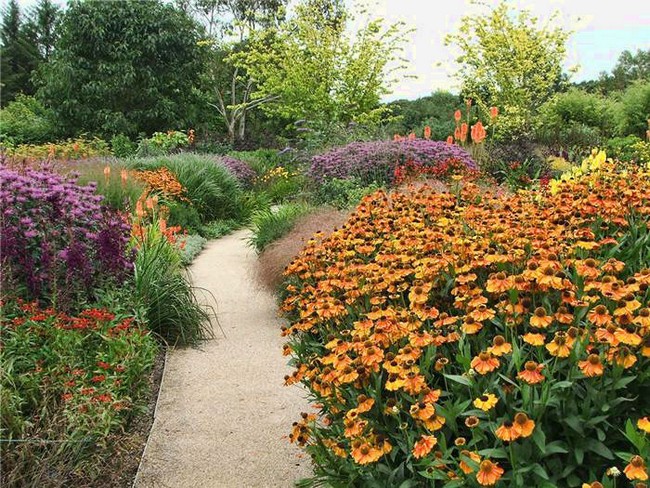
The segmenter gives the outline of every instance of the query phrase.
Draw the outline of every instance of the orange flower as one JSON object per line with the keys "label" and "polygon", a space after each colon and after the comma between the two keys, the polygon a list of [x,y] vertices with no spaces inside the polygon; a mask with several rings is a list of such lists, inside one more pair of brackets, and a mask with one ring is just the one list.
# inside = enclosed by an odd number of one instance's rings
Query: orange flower
{"label": "orange flower", "polygon": [[362,465],[369,464],[377,461],[383,454],[382,450],[378,449],[374,446],[366,442],[356,442],[358,443],[353,443],[352,456],[356,463]]}
{"label": "orange flower", "polygon": [[502,293],[508,291],[512,286],[512,281],[504,272],[500,272],[493,275],[487,280],[486,287],[486,291],[493,293]]}
{"label": "orange flower", "polygon": [[587,319],[596,325],[600,327],[607,325],[611,322],[611,316],[607,309],[604,305],[598,305],[591,310],[587,315]]}
{"label": "orange flower", "polygon": [[474,406],[486,412],[492,409],[497,404],[498,400],[494,394],[485,394],[480,397],[476,398],[473,402]]}
{"label": "orange flower", "polygon": [[648,479],[648,476],[644,460],[641,456],[635,455],[631,459],[628,465],[624,468],[624,473],[629,480],[637,480],[644,481]]}
{"label": "orange flower", "polygon": [[107,182],[110,178],[111,169],[108,165],[104,167],[103,173],[106,180]]}
{"label": "orange flower", "polygon": [[454,119],[457,123],[458,122],[461,120],[462,115],[460,110],[456,110],[454,113]]}
{"label": "orange flower", "polygon": [[468,124],[466,123],[462,123],[460,127],[460,138],[461,142],[465,142],[467,138],[468,128]]}
{"label": "orange flower", "polygon": [[599,376],[603,374],[604,370],[602,363],[601,363],[599,355],[595,354],[590,354],[587,359],[578,363],[579,367],[585,376],[590,377]]}
{"label": "orange flower", "polygon": [[522,436],[521,430],[519,426],[515,423],[509,421],[505,421],[501,426],[496,429],[495,434],[498,438],[505,442],[511,442]]}
{"label": "orange flower", "polygon": [[637,427],[647,433],[650,433],[650,421],[647,416],[642,418],[638,419],[637,423]]}
{"label": "orange flower", "polygon": [[470,429],[478,426],[480,422],[480,421],[477,417],[472,415],[468,417],[465,421],[465,425]]}
{"label": "orange flower", "polygon": [[412,451],[413,454],[416,459],[420,459],[430,453],[430,452],[437,443],[437,438],[432,435],[422,435],[420,439],[415,444]]}
{"label": "orange flower", "polygon": [[454,140],[453,135],[452,137],[451,135],[447,137],[446,142],[446,143],[450,145],[453,144]]}
{"label": "orange flower", "polygon": [[535,422],[531,419],[523,412],[520,412],[515,415],[514,420],[514,424],[519,428],[521,437],[523,438],[528,437],[531,435],[535,427]]}
{"label": "orange flower", "polygon": [[543,334],[539,333],[527,333],[522,336],[523,341],[531,345],[535,346],[539,346],[544,345],[545,341],[545,337]]}
{"label": "orange flower", "polygon": [[493,338],[493,345],[486,350],[496,356],[501,356],[510,353],[512,350],[512,345],[506,341],[504,337],[500,335],[498,335]]}
{"label": "orange flower", "polygon": [[529,384],[537,384],[543,381],[546,378],[540,373],[544,366],[533,361],[527,361],[523,370],[518,373],[517,377],[523,381]]}
{"label": "orange flower", "polygon": [[498,107],[494,106],[493,106],[491,107],[490,108],[490,115],[491,119],[495,119],[498,115],[499,112]]}
{"label": "orange flower", "polygon": [[427,126],[424,127],[424,138],[426,139],[430,139],[431,137],[431,127],[427,125]]}
{"label": "orange flower", "polygon": [[459,467],[465,474],[469,474],[475,471],[475,469],[468,465],[463,459],[463,457],[469,458],[472,461],[477,464],[480,464],[481,458],[479,454],[475,452],[473,452],[466,450],[462,450],[460,453],[461,457],[460,458]]}
{"label": "orange flower", "polygon": [[476,478],[479,484],[483,486],[492,486],[496,484],[499,479],[500,479],[504,472],[503,468],[499,467],[498,463],[494,463],[491,461],[486,459],[479,464],[479,469]]}
{"label": "orange flower", "polygon": [[486,136],[486,132],[480,119],[471,129],[471,138],[475,144],[480,144],[484,140]]}
{"label": "orange flower", "polygon": [[542,307],[537,307],[534,312],[533,316],[531,317],[530,322],[531,326],[539,328],[546,328],[554,321],[553,316],[547,314],[546,310]]}
{"label": "orange flower", "polygon": [[471,364],[472,368],[477,372],[482,375],[486,374],[498,368],[500,364],[499,360],[490,353],[485,351],[483,351],[477,356],[472,359]]}
{"label": "orange flower", "polygon": [[571,346],[571,342],[565,332],[559,331],[561,332],[556,332],[554,338],[550,343],[546,344],[546,348],[551,355],[562,358],[570,356]]}

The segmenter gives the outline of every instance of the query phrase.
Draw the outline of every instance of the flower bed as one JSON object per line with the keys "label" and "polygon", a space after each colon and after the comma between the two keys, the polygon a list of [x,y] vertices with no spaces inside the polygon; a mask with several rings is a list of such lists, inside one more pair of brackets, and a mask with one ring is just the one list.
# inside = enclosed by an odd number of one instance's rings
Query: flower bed
{"label": "flower bed", "polygon": [[103,198],[95,194],[95,185],[79,186],[74,181],[50,172],[27,169],[23,174],[0,166],[0,212],[2,216],[0,223],[0,243],[2,251],[3,282],[12,282],[25,291],[23,295],[31,299],[46,299],[58,303],[61,308],[72,306],[74,301],[92,299],[95,291],[109,282],[119,283],[131,274],[133,258],[128,246],[130,226],[126,217],[99,206]]}
{"label": "flower bed", "polygon": [[452,160],[462,163],[468,170],[476,170],[477,166],[468,153],[460,146],[443,142],[424,139],[405,139],[393,141],[357,142],[336,148],[326,153],[312,157],[309,175],[318,182],[335,178],[344,179],[351,177],[359,178],[365,183],[375,182],[383,184],[393,182],[396,167],[409,161],[413,161],[428,167],[436,167]]}
{"label": "flower bed", "polygon": [[501,486],[534,487],[614,486],[616,473],[631,482],[647,480],[650,376],[648,365],[650,354],[650,170],[591,161],[583,172],[552,184],[552,190],[497,196],[466,182],[452,193],[437,193],[428,188],[366,197],[344,226],[322,241],[313,241],[288,268],[286,293],[282,308],[292,322],[283,332],[290,339],[285,349],[296,369],[285,383],[303,382],[309,389],[318,414],[306,414],[294,425],[290,439],[307,449],[316,466],[316,479],[334,486]]}
{"label": "flower bed", "polygon": [[85,309],[75,316],[40,307],[35,303],[9,301],[2,305],[0,361],[3,365],[0,380],[2,391],[2,442],[3,479],[10,486],[66,486],[74,480],[84,479],[88,482],[102,473],[93,471],[100,467],[110,449],[105,444],[112,435],[119,434],[130,419],[142,408],[148,389],[148,375],[157,351],[156,340],[138,326],[130,315],[101,308]]}

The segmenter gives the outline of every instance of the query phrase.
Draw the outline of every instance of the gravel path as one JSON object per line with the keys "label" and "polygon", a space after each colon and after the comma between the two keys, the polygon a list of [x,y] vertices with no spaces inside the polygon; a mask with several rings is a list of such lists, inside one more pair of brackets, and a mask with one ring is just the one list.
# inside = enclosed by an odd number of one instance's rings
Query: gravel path
{"label": "gravel path", "polygon": [[304,391],[299,387],[283,387],[283,377],[291,371],[281,353],[280,320],[277,316],[274,298],[256,285],[253,272],[257,256],[246,246],[247,231],[239,231],[227,237],[211,242],[195,261],[191,268],[194,284],[212,291],[218,304],[217,314],[225,337],[215,325],[216,339],[206,343],[199,349],[180,349],[169,352],[159,403],[149,441],[135,484],[136,488],[170,488],[291,487],[296,480],[310,475],[310,463],[286,438],[293,421],[298,420],[300,412],[308,409]]}

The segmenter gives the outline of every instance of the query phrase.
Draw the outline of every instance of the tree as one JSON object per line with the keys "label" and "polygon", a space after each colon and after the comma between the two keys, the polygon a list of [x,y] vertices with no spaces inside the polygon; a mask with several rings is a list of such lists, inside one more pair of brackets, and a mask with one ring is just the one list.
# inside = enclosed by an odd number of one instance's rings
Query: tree
{"label": "tree", "polygon": [[122,133],[133,136],[142,132],[147,133],[181,127],[189,123],[188,119],[193,101],[193,91],[203,67],[202,49],[197,44],[200,38],[200,27],[181,10],[157,0],[124,0],[117,2],[72,1],[64,16],[60,29],[61,35],[52,58],[38,74],[42,85],[38,93],[57,113],[66,130],[71,133],[86,131],[106,136]]}
{"label": "tree", "polygon": [[446,44],[456,46],[461,51],[457,61],[460,66],[457,73],[464,95],[476,101],[485,114],[491,105],[499,107],[501,136],[516,136],[530,131],[532,118],[540,106],[558,89],[562,74],[562,65],[566,51],[566,42],[570,34],[556,24],[556,14],[552,16],[546,24],[542,24],[526,10],[511,14],[508,4],[503,0],[486,15],[463,17],[458,31],[447,36]]}
{"label": "tree", "polygon": [[61,16],[61,8],[59,7],[50,0],[40,0],[32,12],[30,21],[28,23],[28,27],[32,32],[32,36],[36,41],[37,47],[42,61],[47,62],[53,53],[54,47],[58,37],[58,33],[57,28],[59,24]]}
{"label": "tree", "polygon": [[232,54],[242,52],[248,48],[248,37],[259,30],[276,25],[284,18],[284,7],[287,0],[181,0],[180,5],[186,11],[193,14],[206,28],[208,39],[202,42],[208,51],[207,68],[202,78],[201,89],[206,104],[216,111],[226,128],[228,140],[232,145],[239,145],[245,137],[248,114],[253,110],[272,98],[251,99],[251,95],[254,91],[254,84],[244,68],[232,64],[229,59]]}
{"label": "tree", "polygon": [[296,6],[295,15],[277,28],[268,29],[251,39],[251,48],[233,57],[235,65],[246,70],[258,87],[252,96],[254,100],[267,99],[262,109],[268,113],[293,120],[306,118],[313,121],[327,121],[348,122],[366,116],[378,107],[381,95],[388,93],[392,74],[401,67],[389,68],[391,61],[397,61],[406,34],[401,23],[385,26],[381,20],[367,20],[352,38],[345,29],[353,19],[342,1],[318,0],[305,0]]}
{"label": "tree", "polygon": [[34,88],[31,82],[31,74],[38,65],[39,57],[38,51],[30,29],[27,29],[22,17],[19,6],[16,0],[11,0],[7,5],[3,13],[3,21],[0,30],[1,41],[0,52],[0,68],[2,85],[0,102],[3,107],[21,92],[25,94],[34,94]]}

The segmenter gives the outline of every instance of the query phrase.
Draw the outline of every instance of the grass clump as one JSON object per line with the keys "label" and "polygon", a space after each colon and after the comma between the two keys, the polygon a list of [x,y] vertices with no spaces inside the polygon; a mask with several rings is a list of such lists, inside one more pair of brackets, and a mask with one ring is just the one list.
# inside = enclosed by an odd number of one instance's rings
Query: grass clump
{"label": "grass clump", "polygon": [[181,345],[195,345],[201,341],[212,337],[210,325],[210,313],[206,306],[200,304],[183,268],[182,260],[178,252],[156,225],[150,225],[144,229],[137,242],[139,248],[135,262],[135,290],[137,301],[144,306],[146,321],[149,329],[158,334],[169,343]]}
{"label": "grass clump", "polygon": [[251,227],[254,235],[249,239],[249,243],[258,253],[262,251],[271,243],[288,233],[295,225],[298,218],[310,212],[311,207],[304,203],[295,202],[297,203],[290,203],[274,208],[257,211],[252,217],[252,222]]}

